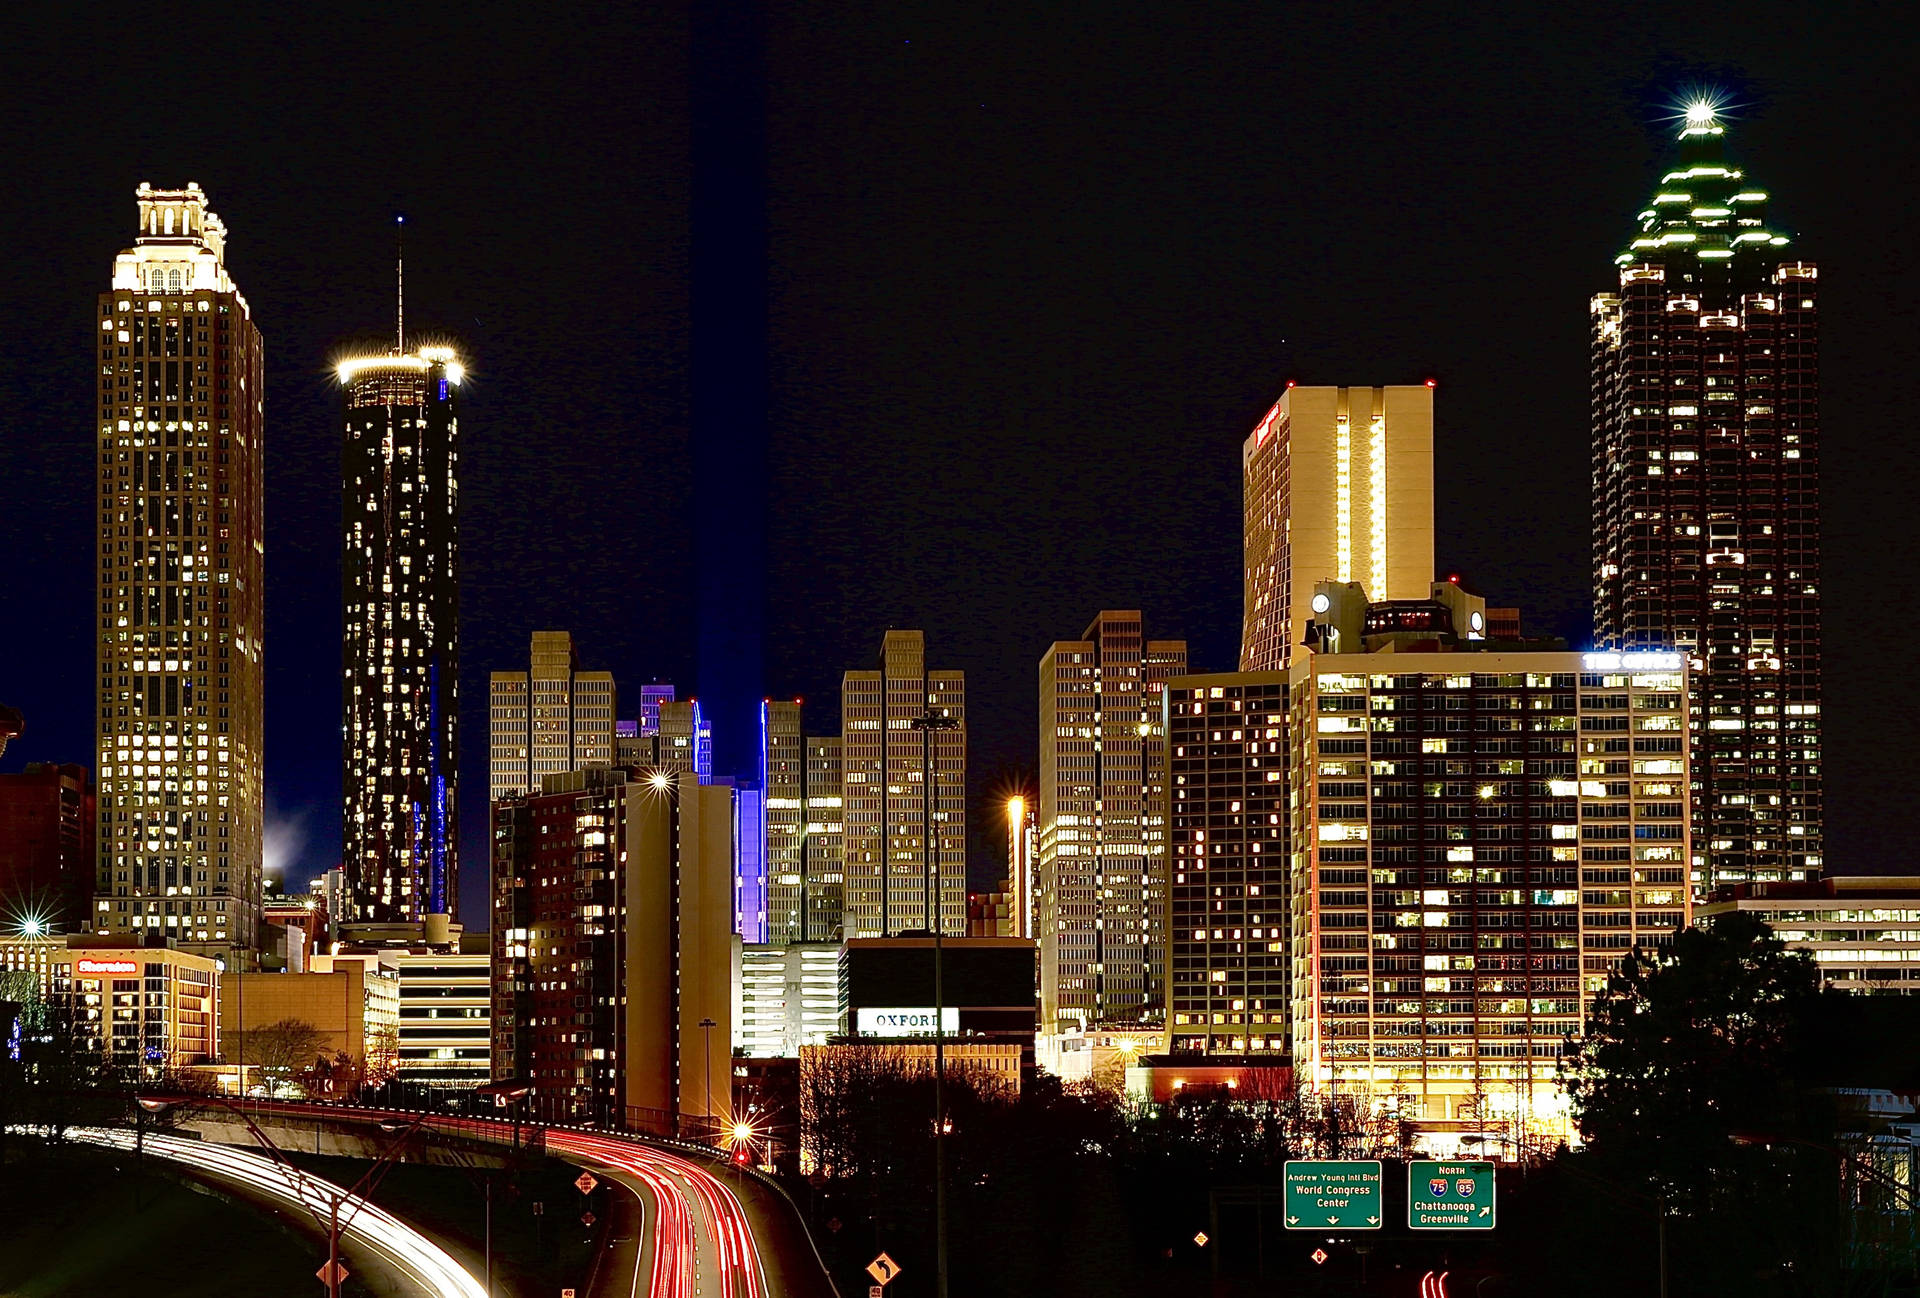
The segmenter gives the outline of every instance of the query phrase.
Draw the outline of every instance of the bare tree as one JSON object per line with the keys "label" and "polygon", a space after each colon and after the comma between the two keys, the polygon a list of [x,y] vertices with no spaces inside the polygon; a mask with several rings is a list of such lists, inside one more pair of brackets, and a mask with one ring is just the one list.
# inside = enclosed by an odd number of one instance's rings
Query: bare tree
{"label": "bare tree", "polygon": [[327,1054],[327,1035],[306,1020],[288,1018],[263,1026],[225,1034],[222,1045],[226,1055],[245,1059],[249,1067],[257,1068],[266,1081],[270,1097],[295,1082]]}

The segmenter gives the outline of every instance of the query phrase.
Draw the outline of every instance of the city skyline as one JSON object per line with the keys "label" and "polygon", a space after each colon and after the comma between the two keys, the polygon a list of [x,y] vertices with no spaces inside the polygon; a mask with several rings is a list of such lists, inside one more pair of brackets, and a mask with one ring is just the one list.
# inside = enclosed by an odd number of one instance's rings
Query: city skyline
{"label": "city skyline", "polygon": [[[1449,327],[1449,339],[1417,322],[1435,320],[1422,303],[1432,290],[1458,281],[1443,252],[1424,260],[1399,301],[1406,320],[1377,320],[1372,335],[1361,335],[1358,314],[1330,299],[1320,320],[1302,315],[1291,276],[1312,284],[1353,263],[1346,252],[1309,243],[1331,259],[1325,269],[1290,263],[1278,256],[1259,262],[1244,289],[1224,284],[1218,263],[1203,258],[1195,268],[1196,280],[1228,313],[1203,333],[1221,347],[1219,357],[1198,366],[1190,352],[1170,351],[1159,365],[1142,366],[1140,353],[1121,351],[1146,380],[1136,396],[1181,416],[1167,424],[1169,438],[1176,432],[1196,478],[1186,514],[1211,520],[1211,531],[1235,511],[1233,466],[1215,451],[1199,455],[1195,438],[1230,447],[1259,416],[1277,386],[1290,376],[1306,383],[1437,379],[1442,435],[1439,491],[1447,501],[1437,557],[1444,569],[1459,569],[1493,601],[1523,603],[1532,622],[1581,642],[1586,591],[1582,527],[1545,516],[1577,510],[1583,492],[1584,412],[1578,401],[1534,399],[1549,374],[1563,393],[1577,386],[1566,367],[1584,363],[1583,320],[1566,315],[1565,303],[1608,288],[1595,263],[1622,240],[1622,215],[1661,172],[1672,125],[1659,121],[1682,77],[1664,78],[1657,94],[1577,85],[1568,104],[1528,114],[1520,106],[1547,102],[1527,85],[1512,88],[1515,110],[1497,131],[1475,128],[1476,159],[1434,147],[1448,182],[1424,197],[1438,238],[1449,221],[1464,231],[1471,224],[1473,181],[1537,150],[1538,133],[1554,134],[1556,159],[1534,182],[1569,199],[1549,220],[1521,213],[1522,227],[1510,246],[1523,280],[1540,280],[1539,307],[1528,316],[1546,325],[1522,364],[1502,368],[1461,358],[1500,337],[1485,310]],[[1216,590],[1219,575],[1238,567],[1233,550],[1189,525],[1161,526],[1177,557],[1166,565],[1121,546],[1108,581],[1091,577],[1086,539],[1042,528],[1003,485],[973,475],[944,495],[973,511],[990,510],[1015,520],[1012,536],[1059,539],[1067,562],[1030,591],[1034,611],[1010,610],[971,577],[957,580],[937,554],[907,531],[907,547],[872,576],[848,582],[845,598],[797,635],[797,614],[770,636],[765,654],[768,689],[830,706],[833,663],[852,661],[884,625],[927,625],[936,642],[953,646],[947,660],[970,674],[975,704],[971,824],[989,822],[978,810],[994,772],[1032,759],[1022,753],[1031,724],[1023,663],[1057,633],[1057,624],[1095,606],[1134,604],[1160,609],[1166,631],[1191,641],[1195,669],[1229,667],[1228,647],[1238,638],[1238,592]],[[329,859],[333,772],[296,737],[312,731],[316,716],[305,700],[328,689],[324,660],[302,658],[305,642],[325,643],[334,630],[273,591],[311,581],[327,585],[333,547],[320,480],[328,475],[317,431],[331,420],[320,371],[333,341],[380,310],[389,296],[384,265],[355,269],[384,237],[390,190],[371,195],[365,222],[330,221],[312,236],[320,242],[302,252],[341,269],[317,304],[311,282],[284,259],[296,243],[283,233],[292,213],[275,213],[264,190],[220,177],[190,157],[177,167],[142,164],[120,176],[87,180],[94,192],[121,191],[142,173],[162,184],[192,174],[217,191],[230,218],[238,200],[249,203],[240,272],[269,332],[268,490],[269,499],[269,642],[283,647],[283,657],[269,661],[269,687],[268,724],[279,736],[268,743],[269,783],[286,825],[305,813],[313,847],[305,859],[314,865]],[[468,648],[465,696],[471,706],[485,671],[510,663],[511,643],[539,625],[570,625],[624,681],[661,677],[694,681],[690,603],[677,589],[688,532],[653,515],[646,533],[656,561],[604,592],[582,597],[584,621],[566,608],[528,609],[516,627],[500,616],[507,593],[553,585],[556,541],[568,530],[558,522],[551,494],[540,512],[509,510],[501,496],[525,476],[523,456],[546,452],[534,441],[520,451],[495,440],[472,464],[482,495],[467,502],[524,566],[517,571],[502,566],[502,550],[478,553],[469,567],[469,604],[488,644]],[[458,321],[481,362],[471,397],[480,420],[499,428],[530,426],[511,414],[552,394],[555,369],[539,364],[523,334],[503,347],[488,336],[497,307],[511,318],[516,306],[475,260],[500,253],[496,231],[516,223],[487,218],[482,228],[470,225],[486,210],[470,183],[443,171],[429,204],[415,192],[403,206],[421,212],[422,238],[448,247],[447,266],[428,274],[418,300],[440,304],[438,325]],[[1825,109],[1777,83],[1740,121],[1743,156],[1781,197],[1781,221],[1814,254],[1842,240],[1855,250],[1854,288],[1872,282],[1872,241],[1849,236],[1858,219],[1831,203],[1817,179],[1853,146],[1836,133],[1842,152],[1815,165],[1794,152],[1794,142],[1822,131],[1816,122]],[[1902,813],[1870,791],[1890,789],[1891,774],[1875,768],[1868,738],[1883,721],[1875,686],[1863,665],[1831,664],[1829,729],[1830,800],[1853,811],[1826,855],[1835,869],[1860,868],[1872,845],[1898,842]],[[784,545],[812,535],[807,552],[818,553],[821,538],[841,538],[857,550],[867,544],[861,520],[833,513],[834,490],[825,492],[804,456],[817,453],[818,405],[795,407],[790,383],[779,425],[796,428],[776,462],[796,485],[795,498],[814,496],[821,503],[801,515],[779,505],[772,526]],[[12,701],[27,708],[31,726],[15,757],[21,760],[74,760],[81,720],[61,716],[75,695],[59,659],[39,659],[22,646],[9,651],[8,665],[22,677],[49,682]],[[1092,472],[1071,494],[1107,488],[1098,465],[1066,476],[1058,471],[1082,416],[1069,415],[1056,397],[1021,378],[1029,395],[1042,437],[1022,439],[1032,474],[1066,482]],[[643,426],[627,460],[637,499],[666,500],[677,518],[687,463],[682,453]],[[1902,587],[1875,575],[1873,546],[1855,546],[1867,567],[1831,574],[1828,606],[1853,640],[1880,635],[1859,614],[1863,595]],[[15,448],[31,482],[50,485],[74,474],[71,415]],[[1872,388],[1860,379],[1865,326],[1844,324],[1841,344],[1827,338],[1829,386],[1851,392]],[[1842,536],[1871,536],[1888,518],[1884,485],[1850,480],[1843,488],[1865,505],[1828,524]],[[69,526],[40,502],[61,496],[50,489],[37,491],[22,512],[28,554],[42,553],[35,529],[57,537]],[[1860,419],[1847,419],[1829,412],[1829,463],[1861,461]],[[1723,57],[1746,58],[1760,77],[1780,58],[1778,47],[1751,35],[1734,38]],[[988,537],[964,547],[983,569],[1026,572],[1013,553]],[[79,246],[79,232],[107,228],[108,197],[71,208],[73,235],[56,236]],[[1499,533],[1512,527],[1538,539],[1526,570],[1491,560],[1513,544]],[[46,634],[53,645],[76,634],[57,585],[49,593]],[[1256,330],[1244,318],[1251,302],[1272,291],[1295,306]],[[1375,240],[1366,255],[1380,263],[1369,282],[1409,270],[1408,258]],[[58,365],[72,363],[70,348],[65,361],[41,367],[33,389],[68,402]],[[1494,389],[1515,382],[1530,415],[1503,421]],[[531,272],[566,285],[574,274],[545,253]],[[1206,394],[1169,407],[1170,374],[1191,376],[1179,385]],[[1501,466],[1535,444],[1541,444],[1542,463],[1521,470]],[[787,325],[774,343],[778,355],[807,356]],[[1411,218],[1401,212],[1390,221],[1373,216],[1355,243],[1366,243],[1365,231],[1404,227]],[[1246,180],[1209,165],[1207,173],[1244,199]],[[627,205],[620,212],[621,229],[653,230],[635,214],[652,209]],[[1736,105],[1758,98],[1736,72],[1728,76]],[[315,183],[329,174],[333,156],[321,147],[313,153]],[[1501,573],[1512,586],[1489,590],[1473,579],[1481,571]],[[782,227],[776,251],[806,248],[789,224]],[[1125,193],[1155,192],[1140,172],[1127,171]],[[470,771],[478,727],[469,715],[463,767]],[[1190,299],[1154,287],[1155,299],[1189,311]],[[903,477],[926,481],[911,438],[904,453],[916,469]],[[998,147],[990,137],[967,144],[970,159]],[[298,300],[301,311],[329,315],[309,325],[286,305]],[[30,427],[60,406],[35,402]],[[1140,454],[1162,450],[1169,444],[1150,432]],[[638,606],[659,610],[639,628],[631,611]],[[846,576],[837,559],[820,570],[826,580]],[[902,386],[917,410],[925,393],[909,381]],[[797,36],[782,32],[776,46],[790,55]],[[1513,289],[1522,305],[1536,300],[1530,286]],[[455,231],[487,233],[465,248]],[[994,853],[978,840],[971,855],[986,862]],[[994,435],[985,444],[990,454],[1011,449]],[[489,285],[484,302],[461,282]],[[775,142],[791,149],[795,138],[784,127]],[[644,312],[661,309],[651,293],[641,300]],[[814,299],[827,288],[817,278],[806,289]],[[1218,216],[1214,201],[1201,197],[1201,212]],[[857,447],[873,446],[856,420]],[[54,267],[70,260],[56,249],[46,260]],[[1554,358],[1544,369],[1539,361],[1550,339]],[[643,404],[653,402],[658,390],[642,384]],[[281,303],[266,316],[263,291]],[[477,798],[477,777],[468,774],[468,797]],[[1312,202],[1322,210],[1328,194],[1323,185]],[[1184,575],[1196,567],[1208,574],[1203,583]],[[1858,409],[1858,396],[1828,396]],[[1503,527],[1487,528],[1482,520],[1497,513]],[[1355,123],[1356,140],[1368,139],[1366,123]],[[1544,233],[1550,254],[1531,250]],[[931,603],[926,615],[900,604]],[[1444,124],[1421,127],[1446,139]],[[473,807],[465,815],[472,850]],[[64,459],[56,465],[51,450],[62,445]],[[907,589],[936,592],[909,600]],[[816,594],[796,606],[821,606]],[[1148,157],[1165,162],[1149,140]],[[809,730],[830,728],[811,716]],[[605,427],[624,427],[624,415]],[[1558,297],[1548,303],[1546,282]],[[1450,99],[1467,111],[1467,98]],[[1554,265],[1543,281],[1539,267]],[[1262,221],[1281,220],[1269,210]]]}

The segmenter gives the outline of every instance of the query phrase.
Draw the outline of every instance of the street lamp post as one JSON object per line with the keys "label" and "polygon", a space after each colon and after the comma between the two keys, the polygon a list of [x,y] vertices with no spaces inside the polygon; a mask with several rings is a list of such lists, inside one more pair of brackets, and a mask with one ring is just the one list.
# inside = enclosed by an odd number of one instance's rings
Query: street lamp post
{"label": "street lamp post", "polygon": [[358,1198],[363,1204],[405,1147],[409,1136],[423,1124],[424,1116],[407,1121],[384,1119],[377,1124],[383,1132],[400,1135],[390,1148],[374,1162],[353,1186],[344,1191],[330,1182],[314,1178],[295,1165],[243,1110],[220,1097],[146,1096],[137,1101],[142,1111],[157,1115],[176,1106],[203,1098],[228,1110],[240,1119],[252,1137],[290,1177],[326,1197],[329,1207],[324,1217],[303,1194],[298,1196],[319,1228],[327,1234],[329,1255],[326,1278],[330,1298],[340,1298],[339,1238],[358,1210],[357,1204],[342,1222],[340,1215],[341,1203]]}
{"label": "street lamp post", "polygon": [[705,1118],[710,1127],[715,1124],[711,1087],[711,1030],[718,1025],[711,1017],[703,1017],[696,1025],[702,1030],[705,1060]]}
{"label": "street lamp post", "polygon": [[923,861],[926,877],[925,908],[933,939],[935,1124],[936,1298],[948,1297],[948,1262],[944,1082],[944,1054],[943,919],[941,915],[938,867],[933,845],[933,808],[935,781],[932,759],[932,733],[959,730],[959,721],[930,707],[908,723],[922,734]]}

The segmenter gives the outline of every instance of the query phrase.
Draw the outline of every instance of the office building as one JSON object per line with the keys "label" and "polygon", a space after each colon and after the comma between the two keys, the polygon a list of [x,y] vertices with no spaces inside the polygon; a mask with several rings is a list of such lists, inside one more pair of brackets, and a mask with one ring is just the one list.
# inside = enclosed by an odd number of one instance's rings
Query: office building
{"label": "office building", "polygon": [[1434,576],[1433,390],[1428,386],[1289,387],[1243,443],[1244,529],[1244,610],[1241,671],[1283,671],[1299,649],[1316,581],[1360,582],[1378,599],[1423,599]]}
{"label": "office building", "polygon": [[1575,653],[1556,646],[1475,639],[1454,629],[1486,624],[1482,601],[1442,582],[1429,600],[1368,603],[1357,586],[1319,585],[1317,637],[1289,671],[1292,810],[1291,831],[1292,1060],[1302,1086],[1396,1103],[1401,1116],[1440,1131],[1475,1131],[1496,1120],[1565,1135],[1566,1113],[1555,1070],[1566,1037],[1583,1031],[1585,1007],[1629,949],[1656,949],[1689,921],[1685,657],[1673,652]]}
{"label": "office building", "polygon": [[766,811],[764,790],[750,785],[736,785],[734,804],[735,917],[733,930],[744,942],[762,944],[767,943],[769,928],[769,879],[767,867]]}
{"label": "office building", "polygon": [[[383,953],[314,954],[306,972],[227,973],[220,986],[221,1021],[228,1032],[245,1031],[248,1040],[234,1043],[234,1063],[263,1030],[290,1019],[312,1025],[321,1035],[326,1056],[347,1059],[351,1081],[377,1083],[393,1075],[398,1060],[400,983],[391,955]],[[250,1071],[262,1061],[247,1060]]]}
{"label": "office building", "polygon": [[800,700],[763,702],[761,713],[759,776],[765,799],[765,849],[768,904],[766,938],[769,946],[836,941],[841,931],[844,907],[841,855],[843,794],[840,738],[803,735]]}
{"label": "office building", "polygon": [[29,763],[22,772],[0,774],[0,921],[9,930],[32,936],[88,930],[90,921],[96,856],[96,793],[87,768],[74,764]]}
{"label": "office building", "polygon": [[[942,941],[942,1011],[937,1020],[950,1042],[1017,1046],[1025,1067],[1034,1067],[1035,1038],[1039,1023],[1037,949],[1033,941],[1013,938],[944,937]],[[931,935],[882,938],[852,938],[844,944],[840,959],[842,1033],[853,1040],[867,1042],[914,1041],[934,1035],[935,1013],[933,942]]]}
{"label": "office building", "polygon": [[1157,1017],[1163,1005],[1167,841],[1165,824],[1166,750],[1162,704],[1165,681],[1186,672],[1186,642],[1144,639],[1139,610],[1100,612],[1078,640],[1055,642],[1039,663],[1040,779],[1035,873],[1043,1016],[1047,1031]]}
{"label": "office building", "polygon": [[804,835],[801,841],[800,873],[804,892],[800,907],[805,927],[801,935],[808,942],[839,942],[844,934],[845,898],[844,852],[844,748],[841,736],[809,737],[805,737],[805,784],[801,791]]}
{"label": "office building", "polygon": [[783,946],[744,944],[732,1046],[750,1058],[798,1057],[802,1046],[823,1044],[839,1031],[839,946],[833,942],[793,943]]}
{"label": "office building", "polygon": [[[844,934],[848,937],[878,937],[913,931],[929,931],[936,918],[944,933],[962,934],[966,924],[966,750],[964,673],[927,669],[923,632],[895,630],[884,636],[878,669],[846,672],[842,689]],[[923,735],[914,723],[929,716],[955,725],[931,730],[933,801],[931,819],[934,842],[930,856],[925,846]],[[928,874],[936,877],[937,905],[929,906]]]}
{"label": "office building", "polygon": [[458,796],[458,391],[464,368],[450,348],[428,346],[409,352],[399,331],[387,351],[344,358],[335,365],[345,402],[342,478],[343,697],[343,860],[351,888],[352,921],[417,921],[427,914],[451,914],[457,905]]}
{"label": "office building", "polygon": [[615,685],[610,672],[579,670],[571,635],[563,631],[532,632],[528,672],[492,672],[490,683],[490,803],[539,788],[543,776],[592,767],[610,767],[615,759]]}
{"label": "office building", "polygon": [[1694,882],[1697,897],[1724,885],[1812,879],[1822,870],[1821,770],[1818,273],[1767,220],[1768,195],[1723,155],[1724,123],[1702,105],[1689,112],[1675,160],[1638,220],[1640,231],[1617,257],[1618,289],[1592,298],[1593,546],[1596,639],[1601,648],[1626,651],[1675,648],[1690,657]]}
{"label": "office building", "polygon": [[1876,995],[1920,995],[1920,879],[1913,876],[1828,876],[1813,881],[1728,885],[1694,910],[1695,922],[1704,928],[1733,913],[1749,914],[1765,922],[1788,947],[1811,955],[1827,988]]}
{"label": "office building", "polygon": [[806,741],[802,731],[801,702],[764,700],[760,709],[758,776],[764,799],[764,855],[767,886],[767,919],[764,944],[777,950],[805,938],[805,800],[807,764]]}
{"label": "office building", "polygon": [[168,938],[210,954],[255,946],[262,884],[263,804],[263,605],[262,454],[264,358],[260,333],[224,262],[226,230],[197,185],[163,191],[143,183],[137,190],[139,225],[135,245],[115,258],[111,290],[99,296],[97,762],[99,789],[94,927],[98,932]]}
{"label": "office building", "polygon": [[534,1087],[527,1112],[540,1120],[627,1124],[658,1131],[704,1130],[727,1112],[733,1027],[733,789],[703,784],[693,775],[612,766],[545,777],[541,793],[504,800],[493,808],[493,1074],[526,1079]]}
{"label": "office building", "polygon": [[1011,885],[1006,885],[998,892],[969,892],[967,937],[1015,937],[1016,917]]}

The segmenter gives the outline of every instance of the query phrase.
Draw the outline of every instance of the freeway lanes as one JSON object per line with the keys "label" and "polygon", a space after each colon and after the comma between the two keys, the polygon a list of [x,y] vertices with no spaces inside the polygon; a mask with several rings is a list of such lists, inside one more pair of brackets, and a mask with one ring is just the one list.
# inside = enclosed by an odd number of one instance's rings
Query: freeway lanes
{"label": "freeway lanes", "polygon": [[768,1298],[765,1270],[745,1211],[731,1189],[695,1161],[632,1141],[561,1128],[546,1129],[547,1150],[578,1163],[613,1172],[624,1183],[644,1186],[643,1203],[651,1201],[654,1216],[650,1257],[637,1258],[632,1281],[637,1298],[643,1270],[649,1298]]}
{"label": "freeway lanes", "polygon": [[[483,1285],[435,1243],[388,1212],[359,1197],[346,1198],[342,1188],[257,1154],[222,1145],[148,1134],[143,1145],[148,1156],[184,1164],[198,1174],[232,1182],[249,1191],[307,1211],[316,1210],[324,1217],[334,1199],[342,1199],[343,1238],[373,1253],[432,1298],[486,1298]],[[89,1128],[74,1130],[73,1139],[110,1148],[132,1151],[136,1144],[136,1135],[121,1130]]]}

